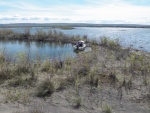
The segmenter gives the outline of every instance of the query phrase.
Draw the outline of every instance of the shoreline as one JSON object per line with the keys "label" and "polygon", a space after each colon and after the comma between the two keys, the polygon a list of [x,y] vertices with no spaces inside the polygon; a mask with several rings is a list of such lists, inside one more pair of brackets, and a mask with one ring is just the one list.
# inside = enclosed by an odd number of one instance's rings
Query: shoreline
{"label": "shoreline", "polygon": [[67,29],[73,29],[75,27],[111,27],[116,28],[114,27],[119,28],[150,28],[150,25],[134,24],[96,24],[80,23],[39,23],[41,24],[37,23],[14,23],[12,24],[0,24],[0,28],[16,27],[50,27],[54,28]]}

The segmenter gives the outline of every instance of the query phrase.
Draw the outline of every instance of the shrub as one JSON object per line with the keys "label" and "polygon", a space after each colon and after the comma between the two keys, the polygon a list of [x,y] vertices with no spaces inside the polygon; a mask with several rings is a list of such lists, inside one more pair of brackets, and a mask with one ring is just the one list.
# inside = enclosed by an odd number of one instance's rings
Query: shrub
{"label": "shrub", "polygon": [[114,50],[120,50],[121,47],[118,40],[112,40],[107,37],[104,37],[100,38],[100,45],[108,48]]}
{"label": "shrub", "polygon": [[89,73],[89,79],[90,85],[92,85],[96,87],[98,86],[98,83],[99,79],[97,75],[97,70],[94,68],[95,69],[91,69]]}
{"label": "shrub", "polygon": [[48,38],[48,34],[42,30],[37,30],[36,34],[34,35],[36,39],[40,41],[43,40],[47,39]]}
{"label": "shrub", "polygon": [[0,70],[0,81],[6,80],[12,78],[11,70],[7,67],[2,67]]}
{"label": "shrub", "polygon": [[103,46],[107,47],[108,45],[108,37],[103,37],[101,38],[100,39],[100,45]]}
{"label": "shrub", "polygon": [[108,48],[114,50],[119,50],[120,48],[120,43],[119,45],[118,40],[114,41],[115,40],[109,40],[108,43]]}
{"label": "shrub", "polygon": [[73,104],[74,108],[79,108],[81,105],[81,97],[77,96],[74,100],[74,106]]}
{"label": "shrub", "polygon": [[29,78],[18,76],[15,80],[11,81],[10,81],[9,85],[15,87],[22,86],[26,87],[29,86],[33,86],[35,81],[37,80],[35,79]]}
{"label": "shrub", "polygon": [[3,29],[5,30],[0,30],[0,39],[10,38],[12,35],[12,38],[15,33],[11,30],[9,30]]}
{"label": "shrub", "polygon": [[48,79],[46,79],[46,80],[42,82],[39,86],[37,90],[38,91],[37,94],[38,97],[43,97],[50,96],[54,91],[54,86],[52,82]]}
{"label": "shrub", "polygon": [[5,56],[4,55],[0,53],[0,63],[2,64],[5,60]]}
{"label": "shrub", "polygon": [[103,108],[103,112],[106,113],[112,113],[112,111],[111,107],[110,107],[107,105],[106,104]]}
{"label": "shrub", "polygon": [[58,77],[59,78],[54,78],[53,81],[55,81],[54,84],[55,90],[57,90],[57,91],[65,89],[67,87],[68,83],[67,79],[62,78]]}
{"label": "shrub", "polygon": [[50,71],[49,70],[52,66],[52,65],[48,59],[45,61],[44,62],[42,65],[41,71],[46,72]]}

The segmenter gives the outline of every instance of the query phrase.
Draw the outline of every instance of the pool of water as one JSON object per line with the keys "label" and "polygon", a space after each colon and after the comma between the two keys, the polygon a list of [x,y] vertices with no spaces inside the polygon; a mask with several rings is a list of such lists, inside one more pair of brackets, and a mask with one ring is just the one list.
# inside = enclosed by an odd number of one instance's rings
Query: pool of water
{"label": "pool of water", "polygon": [[[81,35],[79,36],[88,35],[86,36],[90,39],[95,39],[98,41],[99,41],[101,37],[105,36],[115,40],[115,39],[119,39],[121,45],[127,47],[132,46],[132,48],[134,48],[150,52],[150,29],[146,28],[113,28],[107,27],[109,28],[86,27],[76,27],[75,29],[65,30],[56,28],[55,30],[61,31],[65,34],[72,35]],[[73,50],[72,44],[67,44],[55,43],[45,42],[29,41],[31,42],[25,41],[3,40],[0,40],[0,50],[4,50],[9,56],[13,57],[21,53],[26,53],[29,55],[30,59],[34,59],[38,56],[43,60],[47,59],[45,58],[52,59],[56,59],[60,58],[63,59],[67,57],[74,57],[77,55]],[[16,32],[24,32],[28,29],[30,29],[30,33],[33,34],[35,34],[38,30],[42,30],[46,32],[47,32],[50,30],[52,30],[52,28],[48,27],[31,27],[29,28],[5,28],[6,29],[11,29]],[[1,28],[0,29],[5,29],[3,28]]]}
{"label": "pool of water", "polygon": [[127,47],[132,46],[134,48],[150,52],[150,29],[146,28],[101,28],[85,27],[78,27],[78,28],[71,30],[60,30],[67,34],[72,35],[76,35],[78,34],[82,36],[85,35],[87,35],[89,39],[97,39],[95,40],[99,41],[101,37],[105,36],[110,38],[111,39],[119,39],[121,45]]}
{"label": "pool of water", "polygon": [[67,44],[55,43],[45,42],[29,41],[31,42],[24,41],[8,40],[0,40],[0,50],[3,51],[5,52],[3,53],[7,53],[7,55],[13,59],[15,59],[17,55],[21,54],[25,54],[28,55],[29,59],[32,60],[37,59],[37,57],[41,59],[41,60],[50,59],[62,59],[62,60],[68,57],[75,57],[76,55],[76,54],[73,50],[72,44]]}
{"label": "pool of water", "polygon": [[[65,30],[61,29],[57,29],[55,30],[61,31],[66,34],[71,35],[81,35],[79,36],[87,35],[89,39],[96,39],[98,42],[102,36],[106,36],[112,39],[119,39],[121,45],[127,47],[132,46],[134,48],[150,52],[150,29],[148,28],[121,28],[103,27],[75,27],[75,29]],[[48,27],[32,27],[28,28],[8,28],[6,29],[11,29],[16,32],[23,32],[27,29],[30,29],[30,33],[32,34],[35,34],[38,30],[42,30],[46,32],[50,30],[52,30],[52,28]]]}

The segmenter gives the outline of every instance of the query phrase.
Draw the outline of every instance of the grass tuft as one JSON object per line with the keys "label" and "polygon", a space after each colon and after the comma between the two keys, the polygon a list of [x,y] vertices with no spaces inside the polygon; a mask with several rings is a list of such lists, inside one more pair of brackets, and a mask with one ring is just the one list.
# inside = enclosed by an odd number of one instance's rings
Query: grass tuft
{"label": "grass tuft", "polygon": [[37,91],[37,95],[38,97],[42,97],[51,96],[54,91],[54,86],[52,82],[48,79],[44,80],[38,87]]}
{"label": "grass tuft", "polygon": [[81,105],[81,97],[78,96],[74,99],[73,103],[74,101],[73,106],[74,108],[78,109]]}
{"label": "grass tuft", "polygon": [[110,106],[106,105],[103,107],[103,112],[106,113],[112,113],[112,110]]}

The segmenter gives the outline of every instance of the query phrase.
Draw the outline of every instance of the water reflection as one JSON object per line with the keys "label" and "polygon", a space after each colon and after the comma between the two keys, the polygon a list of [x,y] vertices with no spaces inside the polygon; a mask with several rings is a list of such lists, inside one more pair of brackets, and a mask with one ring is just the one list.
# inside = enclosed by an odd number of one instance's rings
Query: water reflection
{"label": "water reflection", "polygon": [[[148,28],[120,28],[100,27],[75,27],[75,29],[67,29],[69,30],[61,29],[53,29],[50,27],[32,27],[28,28],[30,30],[30,32],[32,35],[36,33],[37,31],[42,29],[45,32],[50,32],[51,30],[55,30],[63,32],[65,34],[72,36],[80,35],[81,36],[87,35],[88,39],[95,39],[99,41],[100,37],[104,36],[109,37],[112,39],[119,39],[120,42],[122,46],[129,47],[131,45],[133,45],[133,48],[140,49],[140,50],[149,51],[150,53],[150,43],[149,45],[150,39],[149,41],[150,33],[150,29]],[[10,29],[16,32],[22,33],[25,32],[27,28],[21,27],[19,28],[0,28],[1,29]],[[142,46],[144,48],[141,48],[141,44]]]}
{"label": "water reflection", "polygon": [[48,42],[36,41],[27,41],[17,40],[19,41],[13,40],[0,40],[0,50],[5,49],[5,52],[9,55],[13,57],[17,55],[15,54],[21,53],[23,52],[28,54],[31,60],[37,59],[36,58],[38,54],[42,61],[43,60],[44,60],[48,58],[49,59],[56,59],[60,57],[63,59],[69,56],[70,57],[75,57],[76,55],[76,54],[73,50],[72,44],[53,43]]}

